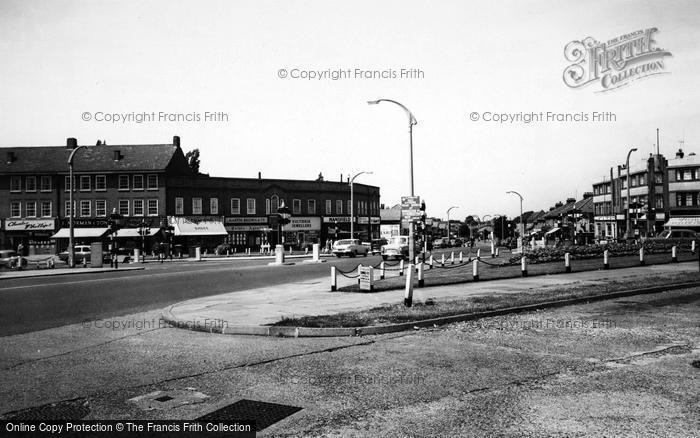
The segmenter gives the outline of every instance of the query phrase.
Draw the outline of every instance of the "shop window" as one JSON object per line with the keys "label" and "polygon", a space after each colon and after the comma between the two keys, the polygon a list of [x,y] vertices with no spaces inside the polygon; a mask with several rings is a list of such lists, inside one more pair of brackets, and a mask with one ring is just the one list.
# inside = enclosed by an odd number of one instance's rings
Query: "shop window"
{"label": "shop window", "polygon": [[106,191],[106,176],[104,175],[96,175],[95,180],[95,190],[98,191]]}
{"label": "shop window", "polygon": [[36,176],[27,176],[26,179],[26,192],[36,192],[37,189],[36,184]]}
{"label": "shop window", "polygon": [[87,200],[81,200],[80,203],[80,216],[83,217],[90,217],[91,215],[91,201]]}
{"label": "shop window", "polygon": [[184,215],[184,198],[182,197],[176,197],[175,200],[175,214],[178,215]]}
{"label": "shop window", "polygon": [[158,175],[156,174],[149,174],[147,177],[147,189],[150,190],[157,190],[158,188]]}
{"label": "shop window", "polygon": [[148,202],[148,216],[158,216],[158,199],[149,199]]}
{"label": "shop window", "polygon": [[52,202],[50,201],[42,201],[41,204],[41,216],[44,217],[51,217],[52,215]]}
{"label": "shop window", "polygon": [[134,200],[133,201],[133,215],[136,216],[144,216],[144,201],[141,199],[136,199]]}
{"label": "shop window", "polygon": [[20,192],[21,190],[21,177],[19,176],[12,176],[10,179],[10,192]]}
{"label": "shop window", "polygon": [[26,204],[26,217],[30,218],[34,218],[37,216],[36,203],[35,201],[28,201]]}
{"label": "shop window", "polygon": [[81,176],[80,177],[80,191],[90,191],[91,189],[91,177],[88,175],[83,175]]}
{"label": "shop window", "polygon": [[96,200],[95,203],[95,215],[98,217],[106,217],[106,209],[107,211],[106,204],[106,200]]}
{"label": "shop window", "polygon": [[193,198],[192,201],[192,214],[195,215],[201,215],[202,213],[202,198]]}
{"label": "shop window", "polygon": [[138,191],[144,190],[144,179],[143,175],[133,175],[133,190],[140,190]]}
{"label": "shop window", "polygon": [[130,204],[129,200],[119,200],[119,214],[123,216],[130,216]]}
{"label": "shop window", "polygon": [[210,214],[213,215],[218,215],[218,198],[210,198]]}
{"label": "shop window", "polygon": [[118,180],[118,190],[122,191],[129,190],[129,175],[119,175]]}
{"label": "shop window", "polygon": [[302,207],[301,209],[302,201],[299,199],[293,199],[293,214],[298,215],[302,214],[301,213]]}
{"label": "shop window", "polygon": [[[241,213],[240,208],[240,199],[238,198],[231,198],[231,214],[234,215],[238,215]],[[269,210],[269,206],[268,209]],[[269,215],[269,211],[268,212]]]}
{"label": "shop window", "polygon": [[256,199],[254,198],[248,198],[247,201],[247,214],[250,215],[255,215],[256,213]]}
{"label": "shop window", "polygon": [[308,213],[309,214],[311,215],[316,214],[316,203],[314,199],[309,199],[307,203]]}
{"label": "shop window", "polygon": [[52,180],[51,176],[47,175],[45,175],[40,177],[40,190],[43,192],[50,192],[52,189]]}
{"label": "shop window", "polygon": [[21,202],[17,201],[12,201],[11,203],[10,216],[14,218],[22,217],[21,216]]}

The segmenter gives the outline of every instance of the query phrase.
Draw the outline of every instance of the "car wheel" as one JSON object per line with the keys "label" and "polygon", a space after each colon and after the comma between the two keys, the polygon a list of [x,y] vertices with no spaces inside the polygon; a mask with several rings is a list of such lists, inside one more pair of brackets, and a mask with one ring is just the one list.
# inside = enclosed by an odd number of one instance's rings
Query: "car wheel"
{"label": "car wheel", "polygon": [[354,251],[350,253],[350,257],[354,258],[355,256],[356,258],[357,253],[358,252]]}
{"label": "car wheel", "polygon": [[387,259],[388,261],[388,256],[384,255],[382,255],[382,260],[386,261]]}

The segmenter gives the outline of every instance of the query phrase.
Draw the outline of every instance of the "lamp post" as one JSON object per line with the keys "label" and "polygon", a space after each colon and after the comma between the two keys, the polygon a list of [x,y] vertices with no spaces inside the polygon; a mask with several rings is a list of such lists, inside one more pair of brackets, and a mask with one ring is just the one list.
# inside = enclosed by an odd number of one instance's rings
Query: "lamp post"
{"label": "lamp post", "polygon": [[74,188],[73,165],[73,160],[76,152],[82,148],[87,148],[86,146],[80,145],[73,149],[68,159],[69,171],[69,250],[68,248],[69,256],[69,265],[71,268],[75,268],[74,255],[74,223],[73,219],[74,215],[74,207],[73,194]]}
{"label": "lamp post", "polygon": [[454,209],[459,208],[458,206],[451,206],[447,211],[447,225],[448,239],[450,239],[451,230],[450,225],[450,211]]}
{"label": "lamp post", "polygon": [[[399,102],[389,99],[380,99],[366,102],[371,105],[378,104],[381,102],[389,102],[399,106],[405,111],[408,117],[409,131],[409,153],[410,187],[410,197],[414,196],[413,158],[413,125],[417,125],[417,120],[409,109]],[[414,227],[413,218],[409,222],[409,260],[414,260],[415,255],[414,240]]]}
{"label": "lamp post", "polygon": [[631,203],[630,198],[630,175],[629,162],[631,153],[637,151],[637,148],[631,148],[628,152],[626,160],[626,169],[627,177],[626,175],[627,194],[626,199],[627,203],[626,216],[626,226],[625,237],[627,240],[630,236],[630,207]]}
{"label": "lamp post", "polygon": [[522,206],[523,202],[523,196],[516,191],[507,191],[506,194],[513,194],[517,195],[520,199],[520,222],[521,230],[519,238],[521,243],[524,236],[524,234],[525,228],[523,220],[523,210]]}
{"label": "lamp post", "polygon": [[354,189],[353,191],[354,184],[354,180],[359,176],[363,174],[372,174],[372,171],[363,171],[356,174],[351,178],[349,182],[351,199],[350,208],[350,239],[354,239]]}
{"label": "lamp post", "polygon": [[112,240],[112,250],[111,248],[113,267],[118,270],[118,253],[117,244],[118,230],[122,227],[124,216],[118,213],[117,212],[115,207],[110,215],[108,221],[109,226],[112,232],[111,236]]}

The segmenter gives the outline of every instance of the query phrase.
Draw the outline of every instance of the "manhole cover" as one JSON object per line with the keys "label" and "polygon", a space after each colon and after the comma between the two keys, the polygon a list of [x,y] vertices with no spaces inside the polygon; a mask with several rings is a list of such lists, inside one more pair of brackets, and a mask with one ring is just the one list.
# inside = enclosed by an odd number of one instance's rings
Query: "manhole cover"
{"label": "manhole cover", "polygon": [[697,360],[693,362],[692,361],[691,365],[696,368],[699,368],[700,370],[700,360]]}
{"label": "manhole cover", "polygon": [[26,421],[37,420],[79,420],[88,415],[90,411],[87,399],[83,398],[78,398],[26,409],[18,411],[10,412],[1,416],[0,419],[17,421],[18,420]]}
{"label": "manhole cover", "polygon": [[210,422],[219,421],[242,420],[251,420],[256,422],[256,431],[260,431],[281,420],[301,410],[302,408],[293,406],[244,399],[198,418],[196,420]]}

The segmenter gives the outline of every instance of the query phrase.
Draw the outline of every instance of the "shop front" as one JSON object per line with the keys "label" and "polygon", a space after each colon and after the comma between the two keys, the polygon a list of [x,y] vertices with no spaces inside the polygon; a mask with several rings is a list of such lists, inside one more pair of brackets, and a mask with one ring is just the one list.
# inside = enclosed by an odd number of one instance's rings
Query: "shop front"
{"label": "shop front", "polygon": [[168,216],[168,224],[173,227],[175,249],[187,254],[193,252],[195,247],[200,247],[203,254],[209,253],[213,253],[218,245],[225,243],[228,237],[228,233],[223,222],[224,218],[220,216]]}
{"label": "shop front", "polygon": [[336,241],[342,239],[346,239],[350,237],[350,226],[351,220],[350,216],[323,216],[322,221],[321,239],[325,242],[320,242],[324,245],[326,240]]}
{"label": "shop front", "polygon": [[260,216],[254,217],[224,217],[225,229],[228,235],[228,243],[235,247],[239,251],[243,251],[249,248],[253,250],[257,250],[264,246],[267,248],[271,238],[270,233],[273,231],[269,224],[268,216]]}
{"label": "shop front", "polygon": [[8,218],[3,220],[2,228],[3,232],[3,236],[2,249],[16,249],[22,245],[22,255],[55,254],[56,250],[55,244],[51,239],[51,235],[55,233],[56,223],[55,218],[37,219],[18,219]]}
{"label": "shop front", "polygon": [[314,243],[321,243],[321,217],[293,217],[290,218],[290,223],[284,226],[283,230],[285,238],[285,245],[289,245],[295,248],[300,249],[311,248]]}

